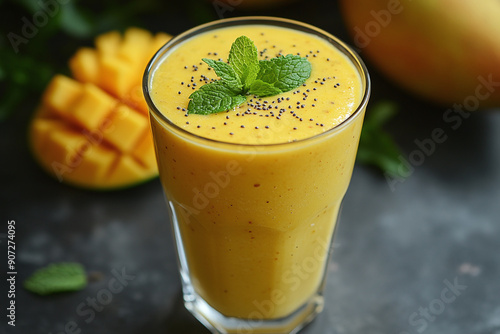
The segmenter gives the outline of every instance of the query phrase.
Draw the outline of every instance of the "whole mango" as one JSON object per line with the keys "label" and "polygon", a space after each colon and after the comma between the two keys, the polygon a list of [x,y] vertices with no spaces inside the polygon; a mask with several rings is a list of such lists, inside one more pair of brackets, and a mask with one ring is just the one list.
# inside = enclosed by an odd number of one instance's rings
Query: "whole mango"
{"label": "whole mango", "polygon": [[428,100],[446,105],[462,104],[470,111],[490,107],[500,107],[500,1],[496,0],[468,1],[458,0],[341,0],[341,7],[344,19],[357,47],[365,58],[391,79],[404,88]]}

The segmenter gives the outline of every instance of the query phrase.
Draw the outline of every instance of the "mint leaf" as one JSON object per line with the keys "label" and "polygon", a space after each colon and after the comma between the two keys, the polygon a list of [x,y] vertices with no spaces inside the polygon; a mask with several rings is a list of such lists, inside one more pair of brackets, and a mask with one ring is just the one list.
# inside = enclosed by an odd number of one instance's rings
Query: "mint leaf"
{"label": "mint leaf", "polygon": [[259,62],[259,72],[256,78],[257,79],[269,83],[273,85],[278,81],[278,71],[279,71],[277,66],[275,63],[268,60],[262,60],[260,61]]}
{"label": "mint leaf", "polygon": [[228,85],[221,81],[216,81],[211,83],[203,85],[196,91],[192,93],[189,97],[191,99],[188,106],[188,114],[201,114],[205,115],[229,110],[245,102],[247,97],[234,92]]}
{"label": "mint leaf", "polygon": [[75,291],[83,289],[86,286],[87,282],[85,271],[82,265],[77,263],[67,263],[64,262],[60,263],[55,263],[34,272],[24,283],[24,287],[31,292],[41,295],[46,295],[54,293],[70,291]]}
{"label": "mint leaf", "polygon": [[396,114],[398,106],[394,103],[389,101],[380,101],[368,110],[364,122],[360,139],[358,151],[356,158],[358,162],[369,165],[375,166],[383,172],[393,175],[398,175],[399,171],[402,167],[402,163],[399,158],[402,154],[391,136],[381,127]]}
{"label": "mint leaf", "polygon": [[311,66],[308,60],[299,56],[291,55],[274,58],[270,60],[261,60],[259,63],[260,70],[253,85],[250,88],[248,93],[263,97],[277,94],[291,90],[300,86],[310,77],[311,70]]}
{"label": "mint leaf", "polygon": [[263,81],[259,79],[256,79],[251,85],[249,88],[248,93],[249,94],[255,95],[261,97],[265,97],[275,95],[283,92],[278,88],[269,83]]}
{"label": "mint leaf", "polygon": [[237,93],[241,92],[242,88],[242,83],[239,76],[231,66],[227,63],[206,58],[201,59],[214,69],[215,73],[227,84],[229,88],[233,90]]}
{"label": "mint leaf", "polygon": [[311,76],[311,65],[306,58],[295,55],[282,56],[268,60],[258,60],[258,51],[252,40],[245,36],[240,36],[233,43],[230,50],[227,63],[206,58],[201,59],[214,70],[221,80],[203,85],[196,91],[189,96],[188,114],[209,114],[226,111],[240,105],[246,101],[245,94],[249,94],[261,97],[271,96],[292,90],[303,84]]}
{"label": "mint leaf", "polygon": [[232,45],[229,54],[228,61],[239,77],[244,87],[248,89],[257,76],[259,69],[258,52],[256,47],[252,40],[245,36],[239,36]]}
{"label": "mint leaf", "polygon": [[275,65],[276,76],[276,80],[273,84],[282,91],[286,92],[298,87],[304,83],[310,76],[311,72],[311,65],[307,58],[289,54],[289,55],[273,58],[269,61]]}

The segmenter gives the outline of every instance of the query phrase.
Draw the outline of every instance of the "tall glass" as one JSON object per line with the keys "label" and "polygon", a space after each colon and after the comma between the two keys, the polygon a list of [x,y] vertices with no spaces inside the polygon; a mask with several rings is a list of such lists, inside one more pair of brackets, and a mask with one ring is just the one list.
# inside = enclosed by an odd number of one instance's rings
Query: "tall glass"
{"label": "tall glass", "polygon": [[[150,110],[150,116],[160,174],[174,232],[186,308],[209,329],[216,333],[296,333],[323,310],[324,301],[323,292],[328,261],[339,209],[351,177],[364,115],[370,92],[369,76],[363,62],[350,48],[333,36],[313,26],[290,20],[265,17],[245,17],[216,21],[197,27],[179,35],[162,47],[149,64],[144,77],[143,88]],[[309,138],[278,144],[236,144],[208,139],[194,134],[173,123],[154,103],[155,88],[152,84],[154,72],[165,57],[175,53],[178,45],[205,32],[221,28],[242,25],[278,26],[301,31],[322,38],[339,50],[351,61],[359,75],[362,93],[359,104],[352,115],[336,127]],[[171,91],[172,97],[179,92]]]}

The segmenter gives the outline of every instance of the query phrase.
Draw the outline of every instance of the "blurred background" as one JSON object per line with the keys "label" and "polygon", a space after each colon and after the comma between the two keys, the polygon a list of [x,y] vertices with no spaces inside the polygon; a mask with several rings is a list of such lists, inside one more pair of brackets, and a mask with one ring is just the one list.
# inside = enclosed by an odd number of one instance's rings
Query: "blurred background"
{"label": "blurred background", "polygon": [[[8,325],[4,306],[0,323],[0,333],[148,333],[155,334],[208,333],[183,307],[169,222],[158,179],[132,188],[108,192],[89,191],[66,185],[47,175],[34,161],[27,144],[28,126],[46,85],[56,73],[69,75],[68,59],[81,47],[93,47],[95,37],[111,30],[123,31],[132,26],[175,35],[204,22],[225,18],[250,15],[280,16],[309,23],[336,35],[354,47],[366,62],[372,79],[372,95],[353,178],[343,206],[326,291],[327,308],[303,333],[340,333],[450,333],[500,334],[500,217],[500,67],[499,2],[493,0],[467,4],[462,1],[330,0],[144,0],[140,1],[0,0],[0,183],[0,235],[2,272],[7,273],[7,221],[16,221],[16,327]],[[39,268],[60,261],[83,263],[90,283],[81,291],[42,297],[24,290],[21,283]],[[124,269],[132,278],[125,288],[104,303],[92,305],[116,272]],[[453,292],[453,300],[443,298],[445,288]],[[9,287],[0,284],[3,301]]]}

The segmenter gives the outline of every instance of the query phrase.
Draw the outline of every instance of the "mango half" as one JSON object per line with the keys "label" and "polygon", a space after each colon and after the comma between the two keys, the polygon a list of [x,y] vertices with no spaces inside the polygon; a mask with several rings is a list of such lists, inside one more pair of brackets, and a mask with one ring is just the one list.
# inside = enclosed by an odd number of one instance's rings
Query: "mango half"
{"label": "mango half", "polygon": [[128,28],[123,35],[115,31],[98,36],[95,41],[96,48],[80,48],[70,60],[69,65],[73,78],[62,75],[54,76],[43,94],[40,105],[34,116],[29,129],[29,141],[34,157],[45,170],[61,182],[84,188],[106,190],[128,187],[141,183],[158,176],[154,147],[149,123],[147,106],[142,93],[142,77],[147,64],[155,52],[172,37],[161,32],[153,36],[150,32],[136,28]]}

